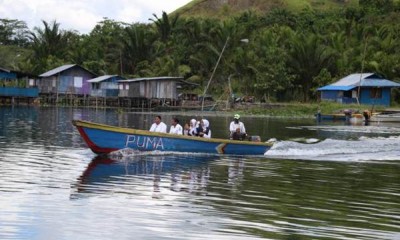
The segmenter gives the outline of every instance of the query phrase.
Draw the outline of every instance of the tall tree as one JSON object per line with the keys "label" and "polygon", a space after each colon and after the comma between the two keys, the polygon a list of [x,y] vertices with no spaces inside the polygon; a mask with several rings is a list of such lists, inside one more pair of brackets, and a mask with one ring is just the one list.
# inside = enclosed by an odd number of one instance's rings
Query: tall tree
{"label": "tall tree", "polygon": [[300,89],[302,89],[303,99],[306,103],[309,100],[310,92],[313,86],[313,81],[314,77],[318,76],[323,68],[330,68],[333,61],[332,51],[322,42],[321,37],[315,34],[309,33],[302,33],[296,32],[291,40],[290,57],[288,64],[296,75],[296,80],[295,82]]}
{"label": "tall tree", "polygon": [[25,47],[28,43],[28,38],[29,30],[25,22],[23,21],[18,20],[14,19],[0,19],[0,45],[15,45],[21,47]]}
{"label": "tall tree", "polygon": [[[124,66],[126,66],[129,73],[134,75],[138,73],[138,69],[137,68],[140,62],[146,61],[150,61],[154,51],[154,47],[153,44],[155,40],[155,35],[147,25],[143,24],[135,24],[126,28],[125,29],[125,37],[122,41],[123,49],[123,56]],[[146,64],[140,66],[147,66]]]}
{"label": "tall tree", "polygon": [[35,60],[34,68],[33,71],[38,74],[51,68],[57,67],[61,64],[65,63],[65,58],[69,46],[68,43],[68,39],[71,33],[60,29],[60,24],[55,21],[49,24],[49,23],[43,20],[42,22],[45,28],[34,27],[34,31],[30,32],[30,37],[32,41],[33,57]]}
{"label": "tall tree", "polygon": [[179,15],[175,15],[170,21],[168,14],[166,12],[162,12],[162,17],[160,18],[158,18],[156,14],[153,14],[154,18],[155,19],[148,19],[154,22],[156,26],[161,39],[161,41],[166,42],[168,42],[167,41],[172,33],[177,22],[179,17]]}

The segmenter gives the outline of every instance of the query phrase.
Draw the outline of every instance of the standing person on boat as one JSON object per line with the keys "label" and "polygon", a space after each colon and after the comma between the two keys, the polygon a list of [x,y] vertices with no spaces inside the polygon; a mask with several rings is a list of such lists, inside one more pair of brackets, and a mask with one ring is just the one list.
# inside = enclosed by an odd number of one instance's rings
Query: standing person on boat
{"label": "standing person on boat", "polygon": [[239,133],[245,136],[247,135],[246,132],[246,130],[243,122],[240,121],[240,116],[239,114],[235,114],[234,116],[234,120],[230,123],[229,131],[230,129],[230,139],[232,139],[233,134],[235,134]]}
{"label": "standing person on boat", "polygon": [[167,132],[167,128],[166,124],[161,121],[161,116],[157,116],[154,118],[154,122],[151,127],[149,131],[152,132],[158,132],[165,133]]}
{"label": "standing person on boat", "polygon": [[170,132],[168,133],[173,134],[182,135],[183,133],[183,129],[181,125],[180,126],[179,121],[178,119],[174,117],[174,119],[173,117],[171,123]]}
{"label": "standing person on boat", "polygon": [[196,130],[198,134],[196,135],[198,136],[206,138],[211,138],[211,131],[209,125],[210,127],[209,121],[205,119],[202,119],[200,123],[200,125]]}
{"label": "standing person on boat", "polygon": [[188,134],[190,136],[195,136],[199,135],[197,133],[197,129],[199,126],[199,124],[197,120],[195,119],[191,119],[190,122]]}

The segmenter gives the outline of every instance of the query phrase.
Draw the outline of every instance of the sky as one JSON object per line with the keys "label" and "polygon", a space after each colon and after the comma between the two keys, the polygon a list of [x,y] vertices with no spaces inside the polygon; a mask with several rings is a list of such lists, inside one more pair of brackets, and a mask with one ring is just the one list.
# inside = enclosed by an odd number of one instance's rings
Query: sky
{"label": "sky", "polygon": [[153,13],[160,17],[163,11],[169,13],[190,2],[192,0],[0,0],[0,18],[14,19],[21,20],[27,23],[29,29],[36,27],[43,27],[42,20],[50,23],[54,20],[60,24],[60,28],[66,30],[76,30],[82,34],[90,32],[98,22],[102,21],[105,17],[116,21],[120,21],[128,23],[143,22],[149,22],[148,18],[154,18]]}

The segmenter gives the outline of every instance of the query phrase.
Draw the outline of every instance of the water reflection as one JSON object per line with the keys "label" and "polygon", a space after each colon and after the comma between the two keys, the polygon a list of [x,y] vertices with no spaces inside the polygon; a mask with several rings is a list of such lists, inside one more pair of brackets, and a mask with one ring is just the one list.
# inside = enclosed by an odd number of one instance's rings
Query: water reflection
{"label": "water reflection", "polygon": [[79,178],[75,187],[76,193],[75,198],[87,194],[96,194],[125,189],[120,193],[131,194],[139,194],[145,188],[152,193],[153,197],[160,197],[163,190],[167,189],[174,192],[185,192],[199,194],[205,194],[208,180],[210,175],[210,170],[207,163],[219,158],[218,156],[198,155],[199,156],[187,155],[133,155],[127,158],[119,159],[115,157],[105,156],[98,156],[93,159]]}
{"label": "water reflection", "polygon": [[[257,133],[263,137],[272,136],[280,140],[267,156],[257,157],[211,156],[190,154],[184,155],[165,155],[149,153],[122,158],[96,157],[84,144],[79,134],[71,125],[71,120],[75,118],[119,126],[147,129],[156,113],[139,113],[119,114],[114,110],[96,109],[0,107],[0,239],[45,239],[49,236],[59,239],[133,239],[161,239],[165,238],[200,239],[399,239],[400,225],[400,167],[399,156],[400,140],[398,126],[356,126],[314,125],[309,120],[293,119],[273,119],[243,116],[251,133]],[[212,122],[215,136],[225,137],[230,116],[207,116]],[[310,145],[281,139],[318,138],[317,142]],[[162,115],[168,121],[172,113]],[[183,121],[193,116],[179,116]]]}

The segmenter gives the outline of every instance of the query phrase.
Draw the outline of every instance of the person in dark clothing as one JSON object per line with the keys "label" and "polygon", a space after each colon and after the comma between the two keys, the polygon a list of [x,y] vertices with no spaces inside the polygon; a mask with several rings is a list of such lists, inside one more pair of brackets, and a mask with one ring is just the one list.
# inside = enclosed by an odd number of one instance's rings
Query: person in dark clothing
{"label": "person in dark clothing", "polygon": [[233,134],[232,132],[231,138],[232,136],[232,140],[238,140],[242,141],[245,140],[245,139],[247,135],[246,133],[241,133],[240,128],[237,128],[235,132]]}

